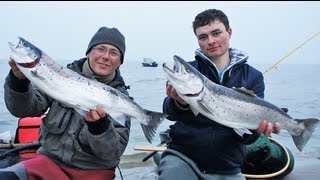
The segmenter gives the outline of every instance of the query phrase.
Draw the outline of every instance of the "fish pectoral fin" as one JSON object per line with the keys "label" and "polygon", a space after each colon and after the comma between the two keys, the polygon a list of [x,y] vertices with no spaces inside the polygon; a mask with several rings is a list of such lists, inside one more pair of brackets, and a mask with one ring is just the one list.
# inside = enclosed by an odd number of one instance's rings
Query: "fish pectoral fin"
{"label": "fish pectoral fin", "polygon": [[80,108],[74,108],[77,112],[83,116],[85,116],[88,111],[86,111]]}
{"label": "fish pectoral fin", "polygon": [[234,128],[234,130],[239,136],[243,136],[243,134],[252,134],[252,132],[247,129],[243,128]]}
{"label": "fish pectoral fin", "polygon": [[249,90],[244,87],[236,88],[237,87],[232,87],[232,89],[238,92],[248,95],[255,97],[257,97],[257,95],[251,90]]}
{"label": "fish pectoral fin", "polygon": [[199,111],[198,111],[194,108],[190,107],[191,110],[194,114],[196,117],[199,113]]}
{"label": "fish pectoral fin", "polygon": [[42,80],[46,79],[42,76],[40,76],[40,75],[37,71],[37,69],[30,71],[33,76],[39,78],[40,79],[44,79]]}
{"label": "fish pectoral fin", "polygon": [[[91,109],[86,109],[79,105],[74,103],[69,103],[71,104],[65,103],[67,104],[74,108],[77,112],[83,116],[87,115],[85,114],[91,111],[89,110]],[[73,105],[74,104],[76,105]]]}
{"label": "fish pectoral fin", "polygon": [[205,111],[210,114],[214,114],[212,110],[211,112],[211,109],[207,106],[206,105],[205,101],[201,100],[198,100],[198,105]]}
{"label": "fish pectoral fin", "polygon": [[111,115],[110,113],[108,118],[113,122],[115,122],[123,126],[125,126],[126,120],[126,116],[124,114],[118,113],[112,113]]}

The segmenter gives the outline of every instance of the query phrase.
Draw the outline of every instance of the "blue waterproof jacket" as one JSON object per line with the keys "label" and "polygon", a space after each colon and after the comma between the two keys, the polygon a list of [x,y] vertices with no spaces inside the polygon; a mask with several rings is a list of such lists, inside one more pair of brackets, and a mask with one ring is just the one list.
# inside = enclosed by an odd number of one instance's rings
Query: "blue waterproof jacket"
{"label": "blue waterproof jacket", "polygon": [[[167,147],[182,153],[194,161],[202,172],[224,174],[232,174],[241,172],[241,167],[245,159],[244,149],[245,145],[253,142],[258,138],[258,133],[253,130],[253,135],[247,135],[239,136],[233,129],[217,123],[200,114],[196,116],[194,114],[190,109],[185,109],[180,106],[170,97],[165,97],[163,105],[163,112],[170,116],[166,117],[170,120],[176,121],[175,124],[171,125],[169,133],[172,140]],[[205,76],[215,83],[231,88],[234,87],[238,88],[241,87],[251,90],[262,99],[264,96],[264,91],[265,87],[262,73],[246,63],[248,58],[248,56],[243,52],[236,49],[230,48],[229,53],[231,62],[219,79],[218,71],[215,65],[199,50],[196,51],[195,60],[189,63]]]}

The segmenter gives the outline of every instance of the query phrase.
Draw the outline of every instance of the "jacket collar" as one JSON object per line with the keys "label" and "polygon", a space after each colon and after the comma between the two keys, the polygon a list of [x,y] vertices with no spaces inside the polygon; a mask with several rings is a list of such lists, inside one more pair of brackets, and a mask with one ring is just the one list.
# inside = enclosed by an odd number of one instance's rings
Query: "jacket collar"
{"label": "jacket collar", "polygon": [[[243,62],[247,62],[248,57],[249,58],[248,54],[243,51],[240,50],[235,48],[229,48],[229,51],[230,63],[226,69],[229,69],[236,64],[242,63]],[[212,64],[213,64],[216,69],[218,69],[217,68],[213,62],[204,54],[200,48],[198,49],[196,49],[195,54],[196,56],[200,56],[202,60],[208,61]]]}
{"label": "jacket collar", "polygon": [[[92,75],[88,77],[88,75],[83,73],[82,68],[84,64],[87,59],[88,58],[82,58],[78,60],[76,60],[73,62],[68,64],[67,67],[67,68],[71,69],[84,76],[92,79],[96,79],[99,80],[94,76]],[[124,82],[123,77],[122,77],[119,69],[117,69],[116,72],[114,79],[110,82],[109,81],[108,85],[116,87],[117,86],[122,86],[126,87]]]}

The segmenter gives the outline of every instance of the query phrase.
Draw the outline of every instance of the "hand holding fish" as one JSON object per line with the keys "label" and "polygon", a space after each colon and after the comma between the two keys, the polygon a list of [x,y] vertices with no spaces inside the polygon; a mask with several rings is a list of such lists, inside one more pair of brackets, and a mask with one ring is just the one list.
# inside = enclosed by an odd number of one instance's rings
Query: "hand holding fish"
{"label": "hand holding fish", "polygon": [[10,58],[8,63],[9,63],[10,66],[12,70],[14,75],[19,79],[26,79],[26,77],[20,70],[17,66],[15,62],[12,58]]}
{"label": "hand holding fish", "polygon": [[262,120],[260,123],[259,127],[255,130],[259,133],[263,133],[268,137],[270,136],[272,132],[275,133],[279,133],[281,129],[281,127],[280,123],[276,122],[275,122],[274,126],[272,123],[265,120]]}
{"label": "hand holding fish", "polygon": [[96,109],[97,110],[90,110],[90,112],[88,112],[85,116],[85,120],[89,122],[95,122],[107,116],[107,114],[104,110],[103,107],[102,107],[98,105]]}
{"label": "hand holding fish", "polygon": [[[260,123],[259,127],[255,130],[259,133],[264,133],[267,137],[271,136],[271,133],[279,133],[281,129],[281,127],[280,123],[276,122],[275,123],[274,125],[266,120],[262,120]],[[173,88],[169,81],[167,81],[166,84],[166,94],[176,100],[180,105],[185,106],[189,104],[183,100],[177,93],[174,87]]]}
{"label": "hand holding fish", "polygon": [[244,88],[229,88],[215,83],[210,80],[182,58],[175,55],[174,58],[174,69],[172,70],[163,63],[163,69],[166,74],[168,79],[178,95],[186,102],[188,103],[190,108],[195,115],[199,113],[216,122],[234,129],[236,133],[240,135],[244,133],[251,134],[250,130],[255,130],[268,136],[270,136],[271,132],[279,132],[282,128],[288,131],[299,151],[302,151],[303,148],[308,142],[320,121],[319,119],[313,118],[295,119],[288,115],[286,108],[280,108],[273,104],[265,100],[258,97],[253,93],[251,91]]}
{"label": "hand holding fish", "polygon": [[[87,121],[93,122],[104,117],[108,114],[121,125],[126,125],[122,121],[115,117],[121,115],[125,115],[136,119],[140,124],[146,138],[150,144],[156,132],[156,130],[160,124],[167,116],[166,114],[160,112],[152,111],[143,108],[128,96],[117,89],[98,81],[86,77],[81,75],[75,71],[63,66],[56,62],[41,50],[20,36],[17,45],[9,42],[9,46],[11,50],[10,58],[17,63],[10,63],[16,76],[19,78],[25,78],[19,73],[22,72],[32,83],[32,85],[36,86],[38,89],[52,98],[75,109],[78,113],[82,115],[86,112],[91,111],[87,114],[85,114]],[[99,107],[95,110],[91,109],[100,104],[103,110]]]}
{"label": "hand holding fish", "polygon": [[171,97],[181,105],[183,106],[187,106],[189,104],[183,100],[177,93],[175,89],[171,86],[169,81],[166,81],[166,94],[170,97]]}

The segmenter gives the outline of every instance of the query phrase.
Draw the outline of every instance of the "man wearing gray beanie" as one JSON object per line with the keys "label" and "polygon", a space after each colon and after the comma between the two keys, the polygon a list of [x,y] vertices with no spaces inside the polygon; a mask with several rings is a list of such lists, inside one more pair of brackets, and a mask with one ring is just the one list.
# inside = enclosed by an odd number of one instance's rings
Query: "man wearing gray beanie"
{"label": "man wearing gray beanie", "polygon": [[[33,112],[28,112],[30,116],[36,116],[44,112],[43,110],[49,109],[40,128],[40,140],[41,144],[36,157],[22,162],[9,167],[8,171],[0,171],[0,176],[9,177],[16,174],[21,180],[26,179],[52,179],[53,177],[57,179],[81,179],[115,179],[115,168],[120,164],[120,158],[124,152],[128,142],[131,123],[131,118],[125,115],[120,117],[124,123],[124,126],[120,124],[109,116],[107,112],[100,106],[84,115],[65,105],[49,97],[45,94],[34,88],[28,88],[31,86],[30,82],[20,71],[12,59],[8,61],[11,69],[6,79],[5,85],[5,92],[8,98],[5,98],[9,110],[18,114],[23,114],[26,110],[16,107],[21,107],[17,103],[24,103],[26,99],[32,101],[24,108],[28,109],[32,108]],[[93,36],[90,41],[84,58],[71,62],[67,67],[88,78],[95,79],[116,89],[129,96],[124,80],[120,73],[120,67],[123,62],[126,48],[124,36],[115,28],[101,27]],[[17,96],[15,92],[19,92],[19,96]],[[34,98],[35,93],[38,97]]]}
{"label": "man wearing gray beanie", "polygon": [[123,60],[125,52],[126,47],[125,46],[125,40],[124,36],[120,33],[118,29],[114,28],[101,27],[94,35],[90,41],[86,52],[86,56],[94,46],[101,44],[110,44],[118,48],[118,49],[121,53],[121,65],[123,62]]}

